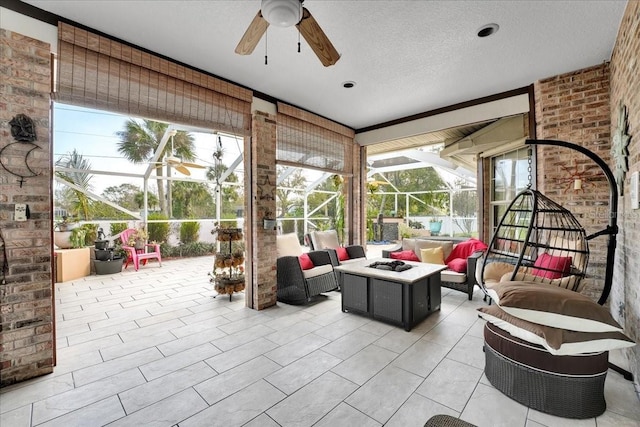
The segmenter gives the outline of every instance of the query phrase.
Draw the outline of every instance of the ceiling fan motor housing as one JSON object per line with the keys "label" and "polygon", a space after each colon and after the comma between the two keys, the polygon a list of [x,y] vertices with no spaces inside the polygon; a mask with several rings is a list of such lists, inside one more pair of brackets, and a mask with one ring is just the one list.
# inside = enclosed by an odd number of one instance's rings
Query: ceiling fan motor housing
{"label": "ceiling fan motor housing", "polygon": [[261,12],[263,17],[269,24],[281,27],[290,27],[300,22],[302,15],[302,2],[299,0],[262,0],[261,7]]}

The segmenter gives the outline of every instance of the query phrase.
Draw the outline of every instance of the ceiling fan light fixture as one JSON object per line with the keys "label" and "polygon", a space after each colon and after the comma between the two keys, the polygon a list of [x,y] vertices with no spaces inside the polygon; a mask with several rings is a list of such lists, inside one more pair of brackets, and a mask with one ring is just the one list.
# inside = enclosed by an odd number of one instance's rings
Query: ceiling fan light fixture
{"label": "ceiling fan light fixture", "polygon": [[302,3],[298,0],[262,0],[261,7],[262,16],[269,24],[281,27],[290,27],[297,24],[302,19]]}

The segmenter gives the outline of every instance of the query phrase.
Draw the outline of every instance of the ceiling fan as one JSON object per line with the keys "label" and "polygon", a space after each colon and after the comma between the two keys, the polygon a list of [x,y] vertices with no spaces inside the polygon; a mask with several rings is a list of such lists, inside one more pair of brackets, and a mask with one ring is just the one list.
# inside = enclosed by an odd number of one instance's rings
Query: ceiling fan
{"label": "ceiling fan", "polygon": [[251,54],[266,31],[270,24],[282,27],[296,26],[313,51],[325,67],[333,65],[340,59],[340,55],[309,11],[302,6],[304,0],[262,0],[260,9],[252,21],[235,49],[236,54],[247,55]]}
{"label": "ceiling fan", "polygon": [[165,162],[177,171],[187,176],[191,175],[189,168],[205,169],[205,166],[194,163],[187,162],[183,162],[179,157],[172,155],[165,157]]}
{"label": "ceiling fan", "polygon": [[171,154],[165,156],[164,160],[161,164],[166,164],[170,166],[179,172],[187,176],[191,175],[189,168],[205,169],[206,167],[197,163],[183,162],[181,158],[174,155],[174,143],[173,139],[177,132],[176,130],[170,130],[169,133],[171,140]]}

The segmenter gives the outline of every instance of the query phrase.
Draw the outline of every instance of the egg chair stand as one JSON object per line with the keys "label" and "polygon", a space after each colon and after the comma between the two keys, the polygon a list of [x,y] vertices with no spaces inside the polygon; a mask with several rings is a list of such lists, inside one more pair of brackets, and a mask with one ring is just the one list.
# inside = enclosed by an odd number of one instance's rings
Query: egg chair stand
{"label": "egg chair stand", "polygon": [[[535,282],[552,284],[579,292],[582,288],[589,257],[588,242],[598,236],[609,235],[604,286],[597,304],[604,305],[611,291],[616,244],[618,191],[612,172],[603,160],[586,148],[565,141],[547,140],[527,140],[526,145],[554,145],[576,150],[591,158],[604,172],[610,187],[609,222],[605,229],[588,236],[570,211],[530,187],[519,193],[508,207],[495,231],[483,262],[480,286],[488,297],[487,286],[491,286],[487,273],[494,272],[493,280]],[[608,362],[608,351],[574,356],[553,356],[540,346],[520,340],[494,326],[487,323],[484,333],[485,339],[484,349],[486,361],[485,374],[491,383],[504,394],[531,408],[557,416],[582,419],[595,417],[603,413],[606,408],[604,397],[604,384],[608,367],[632,381],[631,373]],[[583,364],[581,372],[575,372],[576,360]],[[549,262],[539,262],[543,255]]]}

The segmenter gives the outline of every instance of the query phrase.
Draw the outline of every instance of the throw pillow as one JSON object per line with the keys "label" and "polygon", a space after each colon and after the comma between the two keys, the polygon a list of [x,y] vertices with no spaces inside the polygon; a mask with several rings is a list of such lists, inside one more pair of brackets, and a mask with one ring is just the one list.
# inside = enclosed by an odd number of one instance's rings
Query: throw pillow
{"label": "throw pillow", "polygon": [[304,253],[298,257],[302,269],[305,270],[313,269],[315,267],[313,263],[308,254]]}
{"label": "throw pillow", "polygon": [[406,251],[402,251],[392,252],[390,254],[390,258],[393,259],[401,260],[406,261],[414,261],[419,262],[420,260],[414,252],[413,250],[404,250]]}
{"label": "throw pillow", "polygon": [[534,264],[534,268],[532,270],[532,274],[549,279],[556,279],[564,276],[569,273],[572,261],[572,257],[559,257],[551,255],[547,253],[542,253],[537,258]]}
{"label": "throw pillow", "polygon": [[536,282],[512,282],[493,283],[487,291],[492,300],[506,312],[521,319],[548,326],[582,332],[599,332],[622,331],[622,329],[606,308],[599,305],[588,297],[573,291],[548,284]]}
{"label": "throw pillow", "polygon": [[447,262],[448,269],[461,273],[466,273],[467,271],[467,260],[462,258],[455,258]]}
{"label": "throw pillow", "polygon": [[438,247],[436,248],[425,248],[420,250],[421,254],[421,261],[425,263],[436,264],[441,264],[441,265],[445,264],[444,262],[443,247]]}
{"label": "throw pillow", "polygon": [[443,256],[446,260],[453,249],[453,241],[446,241],[430,240],[416,239],[414,251],[419,258],[421,255],[420,250],[426,248],[434,248],[441,247],[443,250]]}
{"label": "throw pillow", "polygon": [[541,325],[523,320],[506,313],[497,306],[493,305],[478,308],[479,316],[496,326],[516,337],[531,343],[541,345],[553,355],[572,355],[605,351],[634,346],[634,342],[621,332],[578,332]]}
{"label": "throw pillow", "polygon": [[487,245],[483,242],[475,238],[471,238],[467,240],[459,243],[454,246],[449,256],[445,258],[445,263],[456,258],[461,258],[466,259],[474,253],[479,251],[483,251],[487,249]]}
{"label": "throw pillow", "polygon": [[343,261],[351,259],[350,258],[346,248],[342,247],[339,247],[334,250],[336,250],[339,261]]}

